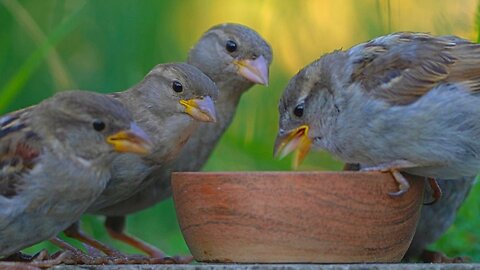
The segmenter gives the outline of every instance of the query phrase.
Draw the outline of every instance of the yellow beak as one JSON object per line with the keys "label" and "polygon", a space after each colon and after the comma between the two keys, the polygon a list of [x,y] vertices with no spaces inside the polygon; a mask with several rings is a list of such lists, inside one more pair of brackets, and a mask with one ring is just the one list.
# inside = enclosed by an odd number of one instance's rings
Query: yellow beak
{"label": "yellow beak", "polygon": [[107,138],[107,143],[113,145],[115,151],[123,153],[133,153],[138,154],[145,155],[150,153],[153,147],[152,143],[146,133],[133,122],[129,130],[123,130],[112,135]]}
{"label": "yellow beak", "polygon": [[216,112],[213,100],[208,96],[202,98],[185,100],[180,100],[180,104],[185,105],[185,112],[191,116],[195,119],[199,121],[206,122],[216,122]]}
{"label": "yellow beak", "polygon": [[254,60],[243,59],[241,60],[235,60],[234,63],[238,69],[238,73],[246,79],[252,82],[257,84],[268,85],[269,79],[269,73],[268,62],[262,55]]}
{"label": "yellow beak", "polygon": [[297,168],[298,166],[304,159],[310,150],[311,146],[311,140],[308,136],[309,125],[303,125],[299,127],[289,131],[284,134],[278,134],[275,143],[274,149],[274,153],[275,157],[280,158],[284,157],[296,149],[295,155],[293,161],[293,167]]}

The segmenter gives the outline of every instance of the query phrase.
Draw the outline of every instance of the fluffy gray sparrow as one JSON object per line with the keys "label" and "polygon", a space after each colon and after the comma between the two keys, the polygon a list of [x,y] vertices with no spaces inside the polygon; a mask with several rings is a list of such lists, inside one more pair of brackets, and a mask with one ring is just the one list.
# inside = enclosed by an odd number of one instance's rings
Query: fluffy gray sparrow
{"label": "fluffy gray sparrow", "polygon": [[220,138],[231,123],[241,96],[245,92],[255,84],[268,84],[268,74],[269,66],[272,60],[272,52],[270,47],[260,35],[248,27],[237,24],[222,24],[213,27],[207,31],[189,53],[188,63],[196,66],[211,78],[219,88],[219,95],[216,103],[217,115],[217,123],[201,124],[172,163],[150,174],[151,184],[128,200],[97,211],[107,216],[106,225],[111,236],[118,239],[127,239],[138,248],[152,256],[159,256],[162,252],[124,233],[125,215],[139,211],[151,206],[171,195],[170,182],[170,171],[198,171],[205,164]]}
{"label": "fluffy gray sparrow", "polygon": [[33,244],[53,237],[78,219],[91,203],[98,197],[105,187],[110,176],[109,167],[111,162],[119,152],[128,152],[140,154],[147,154],[152,146],[147,136],[133,121],[132,115],[121,103],[103,95],[79,91],[61,92],[35,106],[7,114],[0,118],[0,257],[7,256]]}
{"label": "fluffy gray sparrow", "polygon": [[480,120],[479,76],[480,72],[480,46],[455,37],[437,37],[422,33],[395,33],[360,44],[346,51],[337,51],[325,55],[300,71],[289,83],[280,101],[280,125],[274,151],[281,157],[298,148],[297,160],[301,160],[312,146],[326,150],[346,163],[359,163],[372,169],[391,171],[400,185],[399,195],[408,189],[408,182],[398,171],[420,176],[447,179],[454,179],[477,174],[480,168]]}
{"label": "fluffy gray sparrow", "polygon": [[[216,114],[213,100],[217,98],[218,90],[214,82],[197,68],[191,65],[183,63],[159,64],[138,84],[125,91],[111,95],[121,102],[131,111],[136,122],[152,138],[153,148],[150,154],[142,157],[126,154],[119,156],[112,162],[111,169],[112,175],[107,187],[89,208],[86,213],[105,215],[105,208],[127,199],[153,182],[154,178],[146,178],[154,171],[158,170],[178,155],[179,151],[198,126],[199,122],[216,122]],[[78,224],[74,224],[65,233],[98,249],[111,256],[124,257],[120,253],[93,239],[81,233],[78,229]],[[161,260],[166,256],[162,253],[157,253],[152,256]],[[128,239],[122,238],[120,239],[132,244]]]}

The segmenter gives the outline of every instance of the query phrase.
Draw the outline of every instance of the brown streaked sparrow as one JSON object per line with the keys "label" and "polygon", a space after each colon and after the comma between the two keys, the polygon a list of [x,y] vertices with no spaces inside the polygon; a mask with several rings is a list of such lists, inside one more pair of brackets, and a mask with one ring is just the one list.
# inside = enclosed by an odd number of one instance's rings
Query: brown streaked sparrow
{"label": "brown streaked sparrow", "polygon": [[44,240],[50,239],[77,220],[105,188],[110,177],[110,165],[113,159],[121,153],[148,154],[152,146],[145,132],[136,125],[130,112],[119,102],[108,96],[82,91],[68,91],[59,93],[37,105],[8,114],[0,118],[0,257],[8,256],[24,248]]}
{"label": "brown streaked sparrow", "polygon": [[[194,66],[184,63],[158,64],[140,83],[125,91],[112,94],[112,96],[121,102],[131,111],[136,122],[152,138],[153,148],[149,155],[141,157],[129,154],[121,155],[114,160],[111,167],[112,176],[107,187],[89,208],[86,213],[105,215],[104,209],[117,203],[128,199],[139,191],[151,185],[156,179],[149,177],[154,171],[158,171],[177,156],[181,148],[197,128],[200,122],[215,122],[217,118],[214,102],[218,94],[218,88],[211,79]],[[64,233],[103,251],[107,255],[119,258],[125,258],[128,263],[136,262],[103,244],[81,233],[78,228],[78,224],[74,224]],[[168,259],[164,253],[149,254],[156,259],[151,263],[160,263]],[[136,244],[122,236],[117,238],[129,244]],[[184,262],[183,258],[179,257],[173,261]],[[142,258],[141,263],[149,263]]]}

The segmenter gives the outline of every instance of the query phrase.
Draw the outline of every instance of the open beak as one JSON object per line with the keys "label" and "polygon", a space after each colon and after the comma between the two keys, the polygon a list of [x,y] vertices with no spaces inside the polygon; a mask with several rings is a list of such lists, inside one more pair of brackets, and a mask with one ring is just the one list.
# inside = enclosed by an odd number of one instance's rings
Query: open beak
{"label": "open beak", "polygon": [[308,131],[309,127],[307,125],[303,125],[299,127],[289,131],[284,134],[278,134],[275,142],[274,151],[274,156],[281,159],[296,149],[295,155],[293,161],[293,167],[297,168],[300,163],[304,160],[310,149],[312,144],[311,140],[308,136]]}
{"label": "open beak", "polygon": [[251,82],[264,85],[268,85],[269,80],[269,76],[268,63],[264,57],[260,56],[254,60],[245,59],[239,60],[235,60],[234,63],[238,68],[238,73],[245,78]]}
{"label": "open beak", "polygon": [[208,122],[216,122],[216,112],[213,100],[208,96],[204,96],[206,97],[201,98],[185,100],[180,100],[180,104],[185,105],[185,112],[191,116],[195,119],[199,121]]}
{"label": "open beak", "polygon": [[132,123],[129,130],[123,130],[108,137],[107,142],[113,146],[115,151],[123,153],[133,153],[138,154],[145,155],[150,153],[153,147],[152,143],[149,138],[147,134],[139,127],[134,123]]}

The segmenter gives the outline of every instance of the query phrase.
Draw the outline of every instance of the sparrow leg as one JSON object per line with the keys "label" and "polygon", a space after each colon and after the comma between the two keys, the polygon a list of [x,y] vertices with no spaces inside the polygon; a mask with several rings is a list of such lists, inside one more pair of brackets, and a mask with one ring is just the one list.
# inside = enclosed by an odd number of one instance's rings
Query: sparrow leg
{"label": "sparrow leg", "polygon": [[428,263],[466,263],[471,261],[471,258],[467,257],[455,257],[451,258],[445,255],[444,253],[435,251],[424,250],[421,255],[420,257],[423,262]]}
{"label": "sparrow leg", "polygon": [[49,241],[55,245],[63,250],[72,252],[73,253],[83,253],[81,250],[60,239],[59,237],[55,237],[49,240]]}
{"label": "sparrow leg", "polygon": [[87,235],[82,232],[79,226],[79,222],[76,222],[73,224],[65,230],[64,231],[65,235],[71,238],[77,239],[79,241],[90,246],[99,250],[106,254],[106,255],[114,257],[124,257],[124,255],[119,251],[115,249],[110,247],[103,243]]}
{"label": "sparrow leg", "polygon": [[[50,240],[51,242],[56,244],[65,245],[65,247],[69,246],[67,250],[55,254],[48,259],[44,260],[35,260],[29,263],[26,263],[27,265],[42,268],[49,268],[61,264],[65,264],[74,265],[78,264],[97,265],[111,264],[115,263],[104,258],[92,258],[87,255],[82,253],[83,252],[78,253],[79,250],[65,242],[61,240],[58,242],[54,242],[57,240]],[[72,251],[68,249],[76,250],[78,251]],[[62,241],[64,244],[60,244]]]}
{"label": "sparrow leg", "polygon": [[76,239],[89,246],[101,251],[108,256],[88,256],[86,260],[90,260],[88,264],[97,264],[107,260],[110,262],[117,264],[145,264],[150,263],[150,258],[146,257],[142,255],[126,255],[117,250],[106,245],[101,242],[94,239],[86,235],[80,230],[78,222],[73,224],[63,232],[68,236],[72,238]]}
{"label": "sparrow leg", "polygon": [[86,251],[85,250],[86,254],[87,254],[91,256],[98,256],[96,257],[104,256],[104,253],[101,251],[87,244],[83,244],[84,247]]}
{"label": "sparrow leg", "polygon": [[428,177],[428,181],[431,188],[433,192],[432,196],[433,198],[433,200],[423,204],[426,205],[430,205],[434,204],[440,200],[442,196],[442,190],[435,178]]}
{"label": "sparrow leg", "polygon": [[185,264],[189,263],[193,260],[193,256],[177,256],[169,257],[163,252],[159,249],[139,239],[129,235],[124,232],[125,222],[125,216],[111,216],[106,218],[105,225],[107,231],[112,238],[116,239],[136,248],[148,254],[151,258],[151,263],[168,263]]}
{"label": "sparrow leg", "polygon": [[389,195],[393,197],[397,197],[402,195],[408,191],[410,187],[409,181],[398,171],[398,168],[394,167],[387,167],[391,164],[385,164],[373,167],[362,168],[361,171],[373,171],[390,172],[395,180],[398,184],[399,188],[399,190],[395,192],[389,192]]}
{"label": "sparrow leg", "polygon": [[398,184],[399,186],[399,190],[395,192],[389,192],[389,195],[393,197],[397,197],[402,195],[408,191],[410,187],[410,185],[408,181],[398,170],[394,169],[390,169],[390,171],[395,180]]}
{"label": "sparrow leg", "polygon": [[393,197],[397,197],[402,195],[407,192],[410,187],[408,180],[401,174],[399,170],[409,168],[418,167],[418,165],[409,161],[405,160],[396,160],[391,162],[387,163],[380,164],[376,166],[361,168],[361,171],[373,171],[390,172],[396,181],[399,185],[399,191],[394,192],[390,192],[389,195]]}

